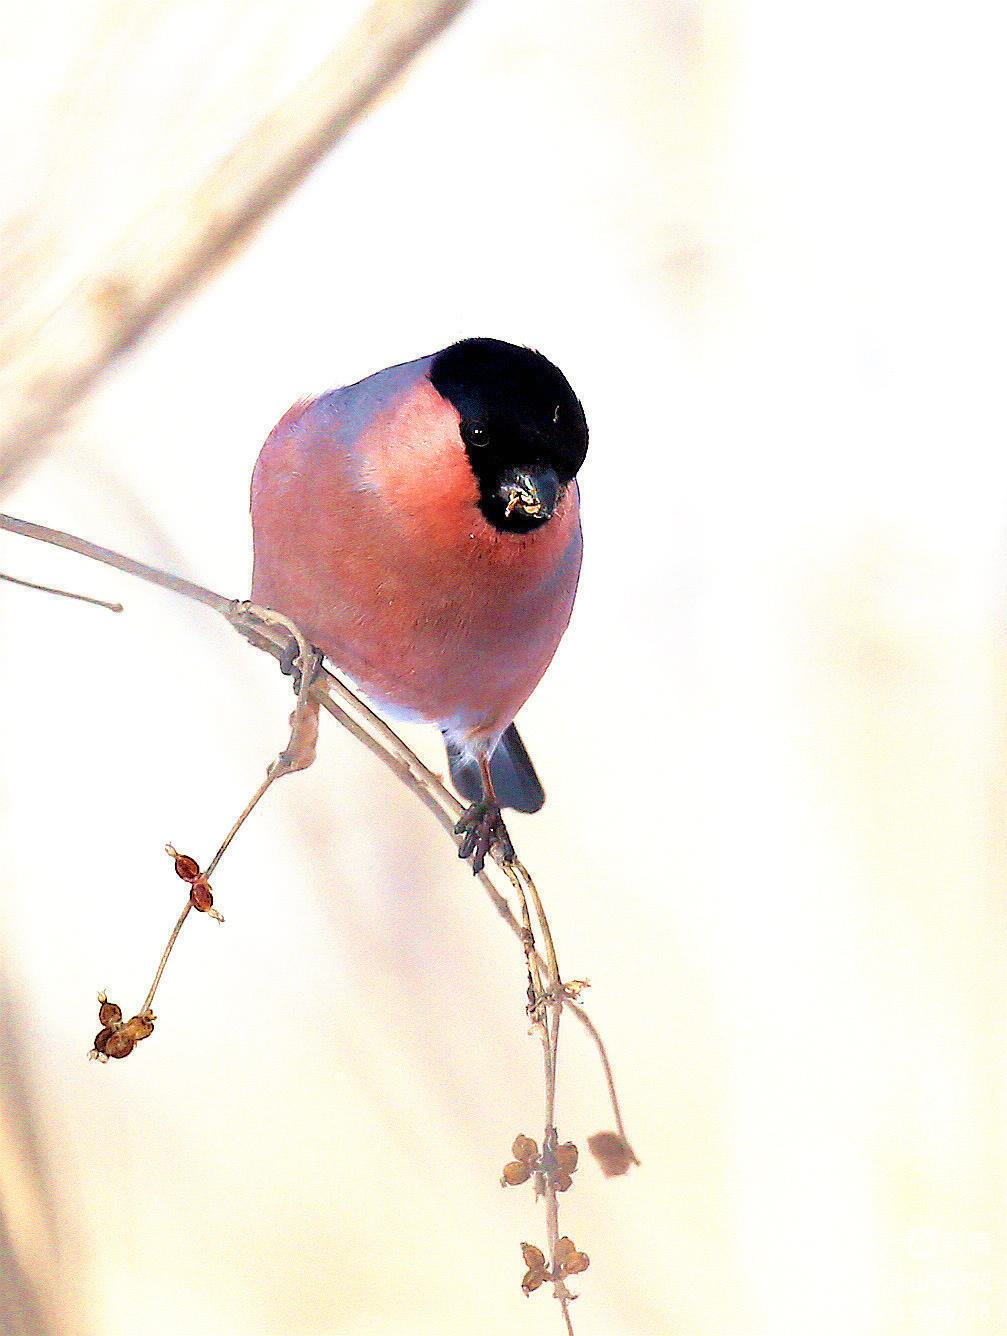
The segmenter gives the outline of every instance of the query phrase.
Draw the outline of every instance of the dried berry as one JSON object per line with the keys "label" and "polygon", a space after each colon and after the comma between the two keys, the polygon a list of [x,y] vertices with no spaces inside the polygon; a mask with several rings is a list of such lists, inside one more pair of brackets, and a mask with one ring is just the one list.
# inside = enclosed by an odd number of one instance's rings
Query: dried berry
{"label": "dried berry", "polygon": [[522,1184],[528,1180],[531,1174],[529,1166],[519,1161],[513,1161],[504,1166],[501,1181],[504,1186],[516,1186]]}
{"label": "dried berry", "polygon": [[573,1251],[567,1255],[564,1264],[564,1269],[567,1274],[576,1274],[585,1271],[590,1266],[590,1260],[588,1254],[578,1251]]}
{"label": "dried berry", "polygon": [[551,1182],[557,1191],[561,1192],[566,1191],[572,1186],[572,1178],[570,1174],[563,1170],[559,1170],[549,1177]]}
{"label": "dried berry", "polygon": [[116,1004],[108,1001],[104,993],[99,993],[98,997],[100,1005],[99,1010],[99,1020],[103,1026],[111,1026],[122,1020],[121,1008]]}
{"label": "dried berry", "polygon": [[544,1267],[527,1270],[520,1287],[527,1296],[542,1285],[548,1278],[548,1274]]}

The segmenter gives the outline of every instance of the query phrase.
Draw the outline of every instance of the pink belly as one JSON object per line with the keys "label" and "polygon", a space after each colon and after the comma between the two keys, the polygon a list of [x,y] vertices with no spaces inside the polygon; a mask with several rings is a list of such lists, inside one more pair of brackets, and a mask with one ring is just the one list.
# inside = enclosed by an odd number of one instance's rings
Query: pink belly
{"label": "pink belly", "polygon": [[320,410],[310,406],[280,424],[264,447],[253,477],[252,515],[255,550],[252,598],[295,620],[307,636],[374,701],[452,728],[464,737],[496,736],[507,726],[545,672],[570,617],[579,572],[581,553],[577,490],[572,484],[551,521],[525,537],[497,533],[478,512],[474,482],[456,440],[435,440],[445,429],[442,410],[420,434],[438,451],[435,470],[404,469],[394,473],[386,458],[399,462],[391,440],[376,483],[372,462],[382,442],[372,445],[366,473],[355,456],[319,425]]}

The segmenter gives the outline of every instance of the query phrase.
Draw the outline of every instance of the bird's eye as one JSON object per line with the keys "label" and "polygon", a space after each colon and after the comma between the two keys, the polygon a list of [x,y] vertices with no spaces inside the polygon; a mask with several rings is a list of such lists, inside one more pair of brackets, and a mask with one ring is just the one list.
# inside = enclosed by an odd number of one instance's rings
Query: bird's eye
{"label": "bird's eye", "polygon": [[489,434],[488,430],[484,425],[478,424],[468,425],[467,435],[468,441],[472,446],[485,446],[489,440]]}

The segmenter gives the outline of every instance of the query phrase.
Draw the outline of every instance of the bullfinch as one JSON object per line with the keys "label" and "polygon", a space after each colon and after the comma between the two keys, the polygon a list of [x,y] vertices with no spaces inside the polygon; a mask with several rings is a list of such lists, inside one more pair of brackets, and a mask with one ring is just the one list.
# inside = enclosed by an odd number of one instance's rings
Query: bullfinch
{"label": "bullfinch", "polygon": [[471,857],[477,873],[494,843],[505,858],[514,858],[500,806],[533,813],[544,803],[543,789],[512,721],[549,665],[570,617],[580,572],[582,546],[576,476],[586,456],[588,433],[583,408],[561,371],[537,351],[489,338],[472,338],[293,406],[272,430],[259,455],[252,478],[253,601],[284,614],[377,705],[395,717],[434,722],[444,735],[453,783],[470,805],[456,828],[462,859]]}

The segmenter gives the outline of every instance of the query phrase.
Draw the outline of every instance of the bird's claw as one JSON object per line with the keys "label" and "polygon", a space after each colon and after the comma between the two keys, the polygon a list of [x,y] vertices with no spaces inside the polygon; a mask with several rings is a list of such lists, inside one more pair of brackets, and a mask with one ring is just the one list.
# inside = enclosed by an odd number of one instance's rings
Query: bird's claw
{"label": "bird's claw", "polygon": [[[293,636],[289,636],[286,642],[281,656],[279,660],[279,665],[282,673],[287,676],[293,676],[296,670],[295,666],[300,652],[297,640]],[[298,684],[295,683],[295,692]]]}
{"label": "bird's claw", "polygon": [[502,818],[499,806],[481,801],[472,804],[455,825],[454,833],[462,836],[459,849],[459,857],[465,861],[471,857],[474,875],[480,873],[483,869],[486,855],[495,844],[498,848],[501,856],[505,862],[513,862],[515,857],[514,849]]}
{"label": "bird's claw", "polygon": [[[284,648],[279,664],[283,674],[291,677],[294,693],[299,695],[301,691],[302,675],[301,650],[297,640],[291,636]],[[309,684],[313,682],[322,661],[322,652],[314,647],[308,646],[308,674]]]}

